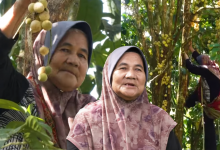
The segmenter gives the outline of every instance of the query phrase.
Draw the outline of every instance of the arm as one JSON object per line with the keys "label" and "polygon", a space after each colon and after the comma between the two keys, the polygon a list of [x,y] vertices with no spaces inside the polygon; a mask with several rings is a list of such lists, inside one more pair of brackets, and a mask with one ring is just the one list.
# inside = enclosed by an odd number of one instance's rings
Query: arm
{"label": "arm", "polygon": [[17,30],[24,18],[25,14],[28,9],[28,5],[30,4],[30,0],[17,0],[14,4],[0,19],[0,29],[5,36],[10,39],[13,37]]}
{"label": "arm", "polygon": [[192,41],[190,41],[189,45],[189,49],[192,53],[192,56],[197,63],[198,63],[196,58],[200,55],[195,49],[194,51],[194,48],[192,46]]}
{"label": "arm", "polygon": [[185,106],[188,108],[196,106],[195,105],[195,101],[199,101],[198,97],[198,93],[197,89],[191,94],[190,94],[185,103]]}
{"label": "arm", "polygon": [[201,66],[199,66],[192,64],[190,60],[188,59],[185,60],[186,64],[186,67],[190,72],[194,74],[199,75],[206,77],[209,77],[211,72],[206,68],[205,68]]}
{"label": "arm", "polygon": [[166,150],[181,150],[181,147],[177,138],[173,130],[170,132],[170,134],[168,140],[168,141],[167,145]]}
{"label": "arm", "polygon": [[[29,84],[25,77],[21,74],[16,71],[12,65],[10,58],[8,56],[9,53],[16,40],[11,39],[7,39],[1,31],[0,29],[0,99],[5,99],[13,101],[17,103],[21,102],[20,101],[23,97],[25,92],[29,86]],[[0,110],[0,115],[2,111],[3,110]]]}

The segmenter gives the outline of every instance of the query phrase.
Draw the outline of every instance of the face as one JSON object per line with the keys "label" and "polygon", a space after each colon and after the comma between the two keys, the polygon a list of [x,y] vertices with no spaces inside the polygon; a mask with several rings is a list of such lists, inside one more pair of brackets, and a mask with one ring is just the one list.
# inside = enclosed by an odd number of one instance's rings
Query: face
{"label": "face", "polygon": [[113,72],[112,77],[112,88],[115,93],[120,97],[127,101],[131,101],[136,99],[139,95],[140,96],[145,88],[146,76],[145,74],[143,62],[140,55],[134,52],[126,52],[121,58],[118,62]]}
{"label": "face", "polygon": [[88,44],[86,36],[81,31],[74,29],[70,29],[62,39],[59,43],[55,51],[51,60],[50,65],[52,68],[52,72],[49,76],[49,80],[59,89],[63,91],[72,91],[80,86],[83,82],[85,78],[88,67]]}
{"label": "face", "polygon": [[208,55],[204,55],[202,58],[202,64],[205,65],[210,65],[211,63],[211,61]]}

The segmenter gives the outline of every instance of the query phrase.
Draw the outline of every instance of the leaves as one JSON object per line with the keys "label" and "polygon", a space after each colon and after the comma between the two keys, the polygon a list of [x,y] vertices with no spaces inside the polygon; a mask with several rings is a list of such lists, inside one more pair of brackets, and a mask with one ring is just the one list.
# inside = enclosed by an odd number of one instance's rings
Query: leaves
{"label": "leaves", "polygon": [[101,21],[103,8],[102,3],[102,1],[98,0],[81,0],[80,2],[80,6],[79,11],[77,16],[77,20],[83,20],[87,22],[90,26],[92,31],[92,34],[96,34],[99,30],[100,25]]}
{"label": "leaves", "polygon": [[3,99],[0,99],[0,108],[7,109],[9,109],[19,111],[23,113],[24,115],[25,113],[25,111],[22,107],[15,103],[11,101]]}
{"label": "leaves", "polygon": [[[0,102],[0,108],[16,110],[16,111],[20,111],[27,116],[25,122],[19,121],[12,121],[7,124],[5,128],[1,128],[0,131],[0,148],[2,147],[7,140],[11,137],[16,134],[21,133],[23,134],[24,141],[28,144],[31,149],[59,149],[55,147],[54,146],[51,137],[53,137],[52,131],[51,127],[46,124],[43,119],[33,116],[31,114],[33,107],[34,109],[33,104],[30,104],[27,109],[22,107],[15,103],[8,100],[1,99]],[[19,144],[23,144],[21,143],[16,143]]]}

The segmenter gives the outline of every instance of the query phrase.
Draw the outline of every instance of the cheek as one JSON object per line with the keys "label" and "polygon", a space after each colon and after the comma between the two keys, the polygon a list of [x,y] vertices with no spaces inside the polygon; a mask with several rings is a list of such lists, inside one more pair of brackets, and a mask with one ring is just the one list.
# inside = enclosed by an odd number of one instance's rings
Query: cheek
{"label": "cheek", "polygon": [[112,79],[112,84],[111,82],[113,91],[116,91],[114,92],[118,91],[118,88],[117,88],[119,84],[118,81],[118,73],[117,72],[113,72]]}

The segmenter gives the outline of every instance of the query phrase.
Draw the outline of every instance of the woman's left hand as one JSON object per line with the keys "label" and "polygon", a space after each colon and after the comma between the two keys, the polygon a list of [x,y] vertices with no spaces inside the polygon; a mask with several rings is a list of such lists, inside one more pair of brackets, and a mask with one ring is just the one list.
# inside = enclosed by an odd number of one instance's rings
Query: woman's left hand
{"label": "woman's left hand", "polygon": [[185,52],[184,55],[185,60],[190,58],[188,56]]}

